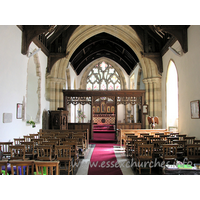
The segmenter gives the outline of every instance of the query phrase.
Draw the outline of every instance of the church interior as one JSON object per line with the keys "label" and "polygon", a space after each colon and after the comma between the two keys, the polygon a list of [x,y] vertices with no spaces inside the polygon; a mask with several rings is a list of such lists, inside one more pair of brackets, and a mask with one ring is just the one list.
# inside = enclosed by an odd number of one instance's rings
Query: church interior
{"label": "church interior", "polygon": [[200,175],[200,116],[199,69],[200,25],[194,25],[0,25],[1,40],[0,51],[1,70],[0,139],[1,154],[0,171],[2,175],[29,175],[33,174],[56,175],[149,175],[189,175]]}

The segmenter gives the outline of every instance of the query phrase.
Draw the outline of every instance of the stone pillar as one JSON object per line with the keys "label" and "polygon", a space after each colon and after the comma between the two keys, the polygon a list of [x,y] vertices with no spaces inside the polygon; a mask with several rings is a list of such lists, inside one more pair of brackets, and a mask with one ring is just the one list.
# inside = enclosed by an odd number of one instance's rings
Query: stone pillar
{"label": "stone pillar", "polygon": [[162,116],[161,93],[161,79],[160,77],[156,77],[154,78],[148,78],[143,80],[144,84],[145,82],[146,95],[145,100],[146,98],[146,103],[148,106],[148,115],[146,115],[146,128],[149,128],[148,119],[147,121],[147,116],[158,116],[159,120],[159,125],[156,125],[156,128],[162,128]]}
{"label": "stone pillar", "polygon": [[56,111],[59,106],[59,102],[60,98],[59,99],[60,95],[59,96],[60,88],[60,83],[56,83],[55,86],[55,109]]}
{"label": "stone pillar", "polygon": [[154,89],[154,116],[158,116],[159,118],[159,124],[155,126],[157,127],[155,128],[162,128],[162,105],[161,101],[162,103],[161,98],[161,78],[152,78],[153,85]]}
{"label": "stone pillar", "polygon": [[151,79],[150,79],[148,80],[149,84],[149,114],[150,116],[154,116],[154,93],[153,90],[154,92],[153,83]]}
{"label": "stone pillar", "polygon": [[50,110],[55,110],[55,82],[54,81],[50,81]]}

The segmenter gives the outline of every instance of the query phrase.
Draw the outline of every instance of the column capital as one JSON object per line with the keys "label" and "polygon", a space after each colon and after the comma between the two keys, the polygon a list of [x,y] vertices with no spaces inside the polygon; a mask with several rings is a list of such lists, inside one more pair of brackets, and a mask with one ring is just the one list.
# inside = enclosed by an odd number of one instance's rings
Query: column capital
{"label": "column capital", "polygon": [[161,81],[161,77],[152,77],[150,78],[146,78],[142,80],[144,81],[142,82],[147,83],[160,82]]}

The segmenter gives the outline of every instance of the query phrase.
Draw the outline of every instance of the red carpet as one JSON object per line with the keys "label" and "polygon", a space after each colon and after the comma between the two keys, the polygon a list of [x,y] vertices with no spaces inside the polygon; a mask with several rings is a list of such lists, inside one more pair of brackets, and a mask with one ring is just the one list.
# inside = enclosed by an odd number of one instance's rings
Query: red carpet
{"label": "red carpet", "polygon": [[93,140],[91,141],[107,141],[114,142],[116,141],[115,136],[115,132],[114,127],[113,125],[105,124],[101,124],[97,125],[93,125]]}
{"label": "red carpet", "polygon": [[90,164],[88,172],[88,175],[123,175],[121,170],[117,162],[113,147],[114,144],[96,144],[91,157]]}

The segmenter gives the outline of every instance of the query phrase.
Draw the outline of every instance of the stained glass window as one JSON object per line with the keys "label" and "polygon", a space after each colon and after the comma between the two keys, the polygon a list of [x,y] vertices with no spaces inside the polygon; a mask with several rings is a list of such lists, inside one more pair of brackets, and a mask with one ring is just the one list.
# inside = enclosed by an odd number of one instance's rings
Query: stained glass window
{"label": "stained glass window", "polygon": [[89,73],[87,78],[87,82],[86,89],[89,90],[120,90],[121,88],[121,84],[120,77],[116,70],[109,64],[104,62],[102,62],[94,66],[94,67]]}

